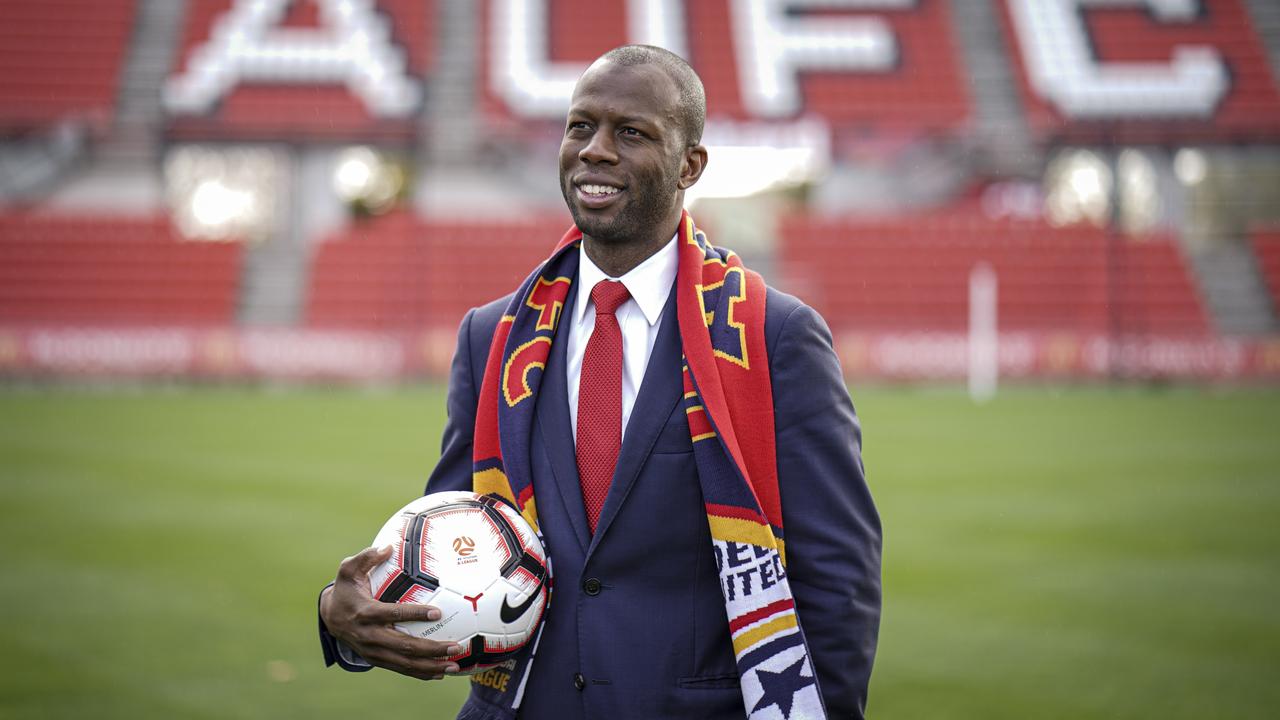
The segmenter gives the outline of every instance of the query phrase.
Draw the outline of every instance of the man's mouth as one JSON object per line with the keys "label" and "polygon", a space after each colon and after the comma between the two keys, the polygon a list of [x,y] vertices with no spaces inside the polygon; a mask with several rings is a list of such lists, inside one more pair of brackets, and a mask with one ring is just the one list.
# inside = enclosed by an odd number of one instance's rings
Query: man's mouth
{"label": "man's mouth", "polygon": [[595,209],[607,206],[622,193],[623,188],[607,184],[595,183],[581,183],[576,185],[577,194],[581,204],[586,207]]}
{"label": "man's mouth", "polygon": [[620,191],[621,189],[610,185],[598,184],[582,184],[579,187],[583,192],[594,197],[602,197],[614,194]]}

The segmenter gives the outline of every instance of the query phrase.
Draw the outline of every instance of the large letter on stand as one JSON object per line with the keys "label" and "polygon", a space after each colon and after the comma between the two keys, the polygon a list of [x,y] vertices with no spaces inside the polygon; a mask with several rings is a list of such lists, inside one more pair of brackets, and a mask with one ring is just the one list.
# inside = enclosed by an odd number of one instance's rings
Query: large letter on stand
{"label": "large letter on stand", "polygon": [[803,69],[857,72],[884,72],[893,68],[898,58],[897,42],[887,23],[880,18],[868,17],[798,19],[786,16],[789,9],[818,8],[841,8],[861,10],[912,8],[916,0],[733,0],[734,39],[743,103],[750,112],[761,117],[781,117],[795,114],[801,109],[802,100],[796,75]]}
{"label": "large letter on stand", "polygon": [[1229,90],[1229,75],[1219,52],[1208,46],[1184,46],[1175,48],[1170,62],[1103,62],[1092,55],[1090,41],[1081,12],[1092,7],[1146,6],[1154,18],[1162,22],[1190,21],[1198,16],[1200,0],[1007,0],[1031,89],[1067,117],[1082,119],[1123,118],[1127,117],[1208,118]]}
{"label": "large letter on stand", "polygon": [[243,80],[294,85],[344,83],[374,114],[383,117],[405,117],[417,109],[421,93],[418,81],[408,75],[405,53],[392,42],[389,21],[375,12],[373,0],[316,0],[324,29],[273,28],[282,21],[292,0],[236,0],[232,8],[215,21],[208,41],[194,51],[185,74],[169,79],[164,91],[164,103],[170,111],[181,113],[205,113]]}
{"label": "large letter on stand", "polygon": [[[490,80],[499,95],[512,110],[524,116],[562,117],[568,106],[574,85],[587,66],[579,62],[553,62],[549,58],[546,0],[495,0],[491,6],[490,55]],[[628,36],[634,42],[660,46],[686,58],[682,2],[678,0],[627,0]]]}

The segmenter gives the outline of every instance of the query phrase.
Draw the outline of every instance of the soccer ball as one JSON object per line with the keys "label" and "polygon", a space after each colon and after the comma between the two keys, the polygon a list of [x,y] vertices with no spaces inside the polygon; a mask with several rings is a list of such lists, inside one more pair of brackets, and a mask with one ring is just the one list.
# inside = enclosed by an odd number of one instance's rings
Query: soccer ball
{"label": "soccer ball", "polygon": [[429,604],[442,610],[442,619],[432,622],[413,621],[396,624],[397,629],[417,637],[462,644],[463,652],[448,659],[458,664],[460,674],[474,674],[499,665],[512,658],[532,638],[549,600],[549,574],[546,554],[534,531],[519,513],[500,499],[468,492],[452,491],[429,494],[413,500],[389,519],[374,539],[374,547],[394,546],[391,557],[368,573],[374,597],[384,602]]}

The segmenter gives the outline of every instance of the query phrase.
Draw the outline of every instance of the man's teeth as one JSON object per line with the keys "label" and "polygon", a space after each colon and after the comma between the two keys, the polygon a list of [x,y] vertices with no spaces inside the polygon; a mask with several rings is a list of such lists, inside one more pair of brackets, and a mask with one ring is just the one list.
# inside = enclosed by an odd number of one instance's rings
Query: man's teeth
{"label": "man's teeth", "polygon": [[583,191],[590,195],[608,195],[613,194],[619,191],[619,188],[605,185],[585,184],[580,186]]}

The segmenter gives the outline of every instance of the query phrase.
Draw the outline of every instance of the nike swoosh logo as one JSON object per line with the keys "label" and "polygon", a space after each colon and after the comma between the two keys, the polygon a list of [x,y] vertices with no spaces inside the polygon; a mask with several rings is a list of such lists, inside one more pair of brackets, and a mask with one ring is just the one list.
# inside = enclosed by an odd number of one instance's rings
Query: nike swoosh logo
{"label": "nike swoosh logo", "polygon": [[526,613],[538,598],[541,592],[535,590],[524,602],[517,606],[513,607],[509,605],[507,596],[504,596],[503,601],[500,607],[500,619],[505,624],[511,624],[517,620]]}

